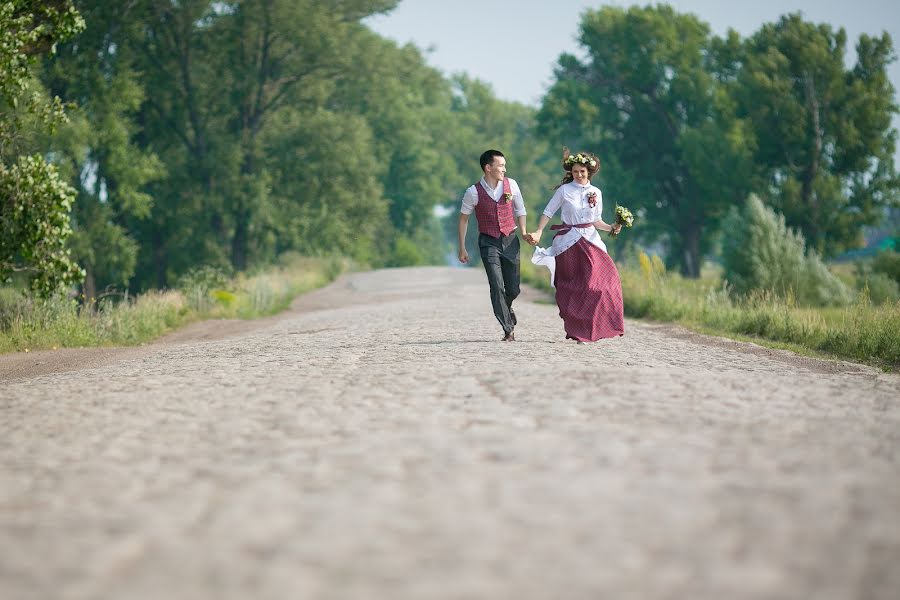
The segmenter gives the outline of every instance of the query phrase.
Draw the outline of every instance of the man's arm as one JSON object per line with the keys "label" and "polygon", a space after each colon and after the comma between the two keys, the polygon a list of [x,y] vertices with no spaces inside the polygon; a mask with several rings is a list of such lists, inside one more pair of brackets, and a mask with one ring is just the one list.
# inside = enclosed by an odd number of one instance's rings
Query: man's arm
{"label": "man's arm", "polygon": [[527,232],[526,223],[526,216],[522,215],[517,217],[519,229],[523,238],[530,242],[530,238]]}
{"label": "man's arm", "polygon": [[510,185],[513,196],[513,207],[514,213],[522,238],[531,243],[531,240],[527,230],[526,217],[526,211],[523,197],[518,183],[514,180],[510,178]]}
{"label": "man's arm", "polygon": [[469,215],[464,213],[460,213],[458,225],[458,237],[459,249],[458,258],[461,263],[467,263],[469,259],[465,246],[465,241],[467,230]]}

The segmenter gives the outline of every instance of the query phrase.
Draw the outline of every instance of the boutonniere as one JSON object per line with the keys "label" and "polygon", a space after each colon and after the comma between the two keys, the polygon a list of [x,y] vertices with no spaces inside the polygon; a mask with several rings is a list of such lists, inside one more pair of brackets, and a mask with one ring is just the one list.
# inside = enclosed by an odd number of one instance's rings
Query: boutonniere
{"label": "boutonniere", "polygon": [[590,207],[592,208],[596,206],[597,202],[597,193],[592,190],[587,193],[586,198]]}
{"label": "boutonniere", "polygon": [[509,192],[507,192],[503,194],[503,198],[505,203],[511,202],[513,198],[513,194]]}

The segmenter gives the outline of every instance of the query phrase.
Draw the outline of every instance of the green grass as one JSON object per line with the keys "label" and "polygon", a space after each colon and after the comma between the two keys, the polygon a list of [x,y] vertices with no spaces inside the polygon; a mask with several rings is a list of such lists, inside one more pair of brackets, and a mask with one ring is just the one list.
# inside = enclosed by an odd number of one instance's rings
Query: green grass
{"label": "green grass", "polygon": [[98,303],[88,301],[94,310],[87,310],[75,299],[60,296],[47,300],[34,299],[13,288],[0,288],[0,353],[69,347],[116,345],[135,345],[146,342],[194,321],[226,318],[249,319],[275,314],[287,308],[298,295],[327,284],[350,266],[342,260],[291,256],[280,265],[252,275],[241,274],[214,287],[201,284],[161,292],[153,291],[120,302],[102,301]]}
{"label": "green grass", "polygon": [[[853,305],[842,308],[820,308],[802,307],[772,294],[760,293],[743,301],[731,298],[718,272],[710,271],[695,281],[666,272],[659,261],[642,255],[638,266],[618,265],[622,281],[625,313],[629,317],[677,323],[694,330],[741,340],[750,340],[770,347],[787,348],[805,354],[855,360],[893,370],[900,368],[900,302],[873,305],[863,293]],[[548,270],[535,267],[526,260],[522,265],[523,280],[543,290],[550,291]]]}

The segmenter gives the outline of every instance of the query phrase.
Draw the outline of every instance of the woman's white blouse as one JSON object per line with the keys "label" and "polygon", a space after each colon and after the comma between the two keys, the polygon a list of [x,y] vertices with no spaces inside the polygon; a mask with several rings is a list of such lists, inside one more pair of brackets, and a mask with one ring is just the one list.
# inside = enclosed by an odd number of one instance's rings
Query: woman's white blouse
{"label": "woman's white blouse", "polygon": [[[602,194],[598,188],[590,184],[583,186],[574,182],[570,182],[558,188],[542,214],[551,218],[560,210],[563,223],[571,225],[595,222],[601,220],[602,206]],[[582,238],[606,252],[606,247],[595,227],[591,226],[584,228],[573,228],[563,235],[556,235],[550,248],[536,247],[532,259],[533,264],[547,266],[551,272],[551,283],[554,283],[555,269],[555,257],[570,248]],[[586,197],[591,190],[597,194],[595,207],[591,207]]]}
{"label": "woman's white blouse", "polygon": [[[601,219],[602,209],[602,193],[598,188],[590,184],[584,186],[571,182],[558,188],[545,209],[543,214],[551,218],[560,210],[563,223],[571,225],[596,222]],[[565,234],[554,238],[551,250],[554,256],[559,254],[573,245],[582,237],[587,241],[606,251],[606,247],[596,229],[592,226],[585,228],[573,228]],[[590,191],[597,193],[597,201],[595,207],[590,207],[587,196]]]}

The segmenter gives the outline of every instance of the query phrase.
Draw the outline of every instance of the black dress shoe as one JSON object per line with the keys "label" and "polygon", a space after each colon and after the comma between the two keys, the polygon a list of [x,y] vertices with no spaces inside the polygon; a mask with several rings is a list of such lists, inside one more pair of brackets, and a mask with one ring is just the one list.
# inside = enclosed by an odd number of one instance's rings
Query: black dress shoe
{"label": "black dress shoe", "polygon": [[502,341],[506,341],[510,342],[515,341],[515,337],[513,331],[510,331],[510,332],[506,334]]}

